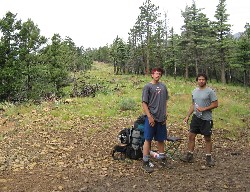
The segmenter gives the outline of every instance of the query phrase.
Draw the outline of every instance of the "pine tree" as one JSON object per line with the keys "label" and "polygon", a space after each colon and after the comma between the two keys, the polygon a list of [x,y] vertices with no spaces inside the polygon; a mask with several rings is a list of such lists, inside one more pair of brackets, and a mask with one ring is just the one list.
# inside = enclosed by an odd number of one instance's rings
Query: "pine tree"
{"label": "pine tree", "polygon": [[215,18],[217,19],[215,22],[214,29],[216,33],[217,41],[216,45],[218,52],[219,63],[221,74],[221,81],[222,83],[226,83],[226,71],[228,64],[227,58],[228,56],[228,51],[230,44],[229,45],[230,39],[229,40],[230,29],[231,25],[227,23],[228,21],[229,14],[226,13],[226,0],[219,0],[219,5],[218,3],[217,8],[215,14]]}
{"label": "pine tree", "polygon": [[148,74],[150,69],[150,54],[152,50],[151,49],[153,41],[152,39],[153,35],[157,28],[157,22],[160,16],[160,12],[159,14],[158,11],[159,7],[153,4],[152,4],[151,0],[146,0],[140,8],[140,15],[139,15],[136,23],[138,28],[140,32],[139,35],[141,46],[145,55],[145,73]]}
{"label": "pine tree", "polygon": [[189,68],[194,68],[195,70],[195,74],[199,74],[198,73],[206,68],[206,65],[204,61],[207,60],[204,58],[205,54],[204,53],[207,47],[210,34],[209,27],[208,21],[209,23],[209,21],[205,14],[201,12],[201,9],[198,9],[195,2],[194,1],[190,8],[188,5],[183,13],[182,11],[182,15],[184,19],[184,26],[182,27],[183,31],[182,34],[182,38],[180,44],[182,48],[183,54],[182,58],[184,63],[185,63],[185,78],[189,78]]}
{"label": "pine tree", "polygon": [[250,26],[248,22],[245,26],[245,30],[243,34],[240,37],[237,43],[237,47],[236,62],[237,62],[236,66],[239,70],[243,72],[243,79],[244,85],[246,88],[248,84],[249,86],[250,76]]}

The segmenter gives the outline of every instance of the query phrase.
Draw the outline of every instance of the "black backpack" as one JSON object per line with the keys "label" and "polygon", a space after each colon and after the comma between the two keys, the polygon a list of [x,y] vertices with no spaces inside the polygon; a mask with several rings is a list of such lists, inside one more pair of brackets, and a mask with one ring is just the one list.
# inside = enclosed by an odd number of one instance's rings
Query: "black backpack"
{"label": "black backpack", "polygon": [[134,125],[130,128],[125,128],[121,130],[118,134],[118,141],[121,142],[117,145],[115,145],[112,151],[112,155],[113,159],[117,160],[118,159],[125,160],[123,159],[128,158],[136,160],[142,158],[143,156],[142,148],[144,143],[144,129],[145,115],[140,115],[134,123]]}

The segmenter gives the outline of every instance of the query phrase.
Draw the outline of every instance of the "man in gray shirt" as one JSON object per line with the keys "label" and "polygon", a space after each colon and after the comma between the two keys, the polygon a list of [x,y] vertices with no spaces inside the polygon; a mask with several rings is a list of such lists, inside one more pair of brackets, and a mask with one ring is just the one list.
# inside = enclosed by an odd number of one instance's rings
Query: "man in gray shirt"
{"label": "man in gray shirt", "polygon": [[165,85],[159,81],[164,71],[160,68],[154,68],[151,73],[152,81],[144,86],[142,93],[142,107],[146,115],[145,123],[144,128],[144,135],[145,141],[143,147],[143,164],[142,169],[149,173],[150,173],[154,170],[149,160],[150,158],[151,142],[153,139],[157,141],[159,156],[160,163],[162,167],[168,167],[166,163],[166,157],[164,153],[164,142],[167,136],[166,124],[167,102],[168,98],[169,98],[167,89]]}
{"label": "man in gray shirt", "polygon": [[191,163],[194,162],[193,155],[195,144],[195,139],[197,134],[200,134],[204,136],[205,143],[206,149],[206,162],[208,166],[215,166],[214,161],[211,156],[212,146],[212,139],[211,139],[213,123],[212,116],[212,109],[217,108],[218,106],[218,102],[217,97],[214,91],[206,85],[207,81],[207,77],[206,74],[201,73],[197,75],[196,80],[198,84],[197,88],[193,90],[192,95],[192,103],[190,107],[187,115],[184,120],[184,123],[188,123],[189,118],[193,113],[192,119],[190,125],[188,145],[188,151],[185,157],[180,158],[182,161]]}

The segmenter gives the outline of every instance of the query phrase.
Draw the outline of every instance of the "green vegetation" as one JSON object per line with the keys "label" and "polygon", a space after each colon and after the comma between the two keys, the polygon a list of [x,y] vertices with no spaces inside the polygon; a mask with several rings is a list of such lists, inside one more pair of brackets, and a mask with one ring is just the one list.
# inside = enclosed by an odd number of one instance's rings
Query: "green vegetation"
{"label": "green vegetation", "polygon": [[[231,25],[229,21],[230,16],[227,12],[226,5],[226,0],[219,0],[214,15],[215,20],[211,20],[203,13],[203,9],[198,8],[194,1],[181,12],[184,22],[180,34],[176,34],[173,28],[168,25],[168,18],[160,13],[160,8],[150,0],[146,0],[139,8],[140,12],[132,28],[129,30],[127,42],[117,36],[111,45],[106,45],[97,49],[77,47],[70,37],[61,38],[60,34],[55,34],[51,37],[46,37],[40,34],[40,30],[31,19],[24,21],[17,18],[17,14],[7,12],[4,17],[0,19],[0,102],[26,102],[32,100],[38,102],[55,97],[74,96],[90,96],[94,97],[97,91],[107,95],[120,89],[120,94],[127,94],[129,87],[134,89],[135,85],[140,86],[141,81],[136,78],[132,78],[133,83],[126,85],[126,79],[130,81],[130,76],[124,76],[116,82],[117,76],[110,80],[110,84],[116,84],[115,90],[107,89],[105,79],[100,74],[99,84],[95,84],[96,79],[88,82],[80,82],[76,77],[78,73],[84,73],[83,80],[88,79],[85,75],[86,71],[90,70],[94,61],[113,63],[113,69],[109,68],[106,73],[119,75],[130,74],[140,75],[149,74],[151,69],[155,67],[162,67],[168,77],[173,76],[174,78],[183,77],[187,80],[194,77],[200,72],[205,72],[210,78],[225,84],[235,84],[242,85],[247,89],[250,84],[250,24],[246,23],[245,30],[237,35],[231,33]],[[73,82],[73,89],[67,88]]]}
{"label": "green vegetation", "polygon": [[75,43],[69,38],[62,39],[59,34],[54,34],[50,40],[40,34],[40,30],[30,18],[25,23],[17,19],[16,15],[8,11],[5,16],[0,21],[0,98],[0,102],[6,101],[15,102],[20,102],[33,100],[38,101],[44,99],[49,99],[53,96],[60,97],[65,95],[64,90],[67,85],[74,80],[74,73],[81,71],[82,72],[91,68],[93,61],[88,51],[83,49],[83,47],[76,47]]}
{"label": "green vegetation", "polygon": [[190,6],[186,6],[181,12],[183,18],[184,24],[181,29],[181,33],[176,35],[175,30],[168,25],[168,20],[167,15],[160,12],[160,8],[150,0],[146,0],[140,8],[140,12],[133,26],[130,30],[127,42],[118,37],[114,40],[112,45],[101,47],[97,50],[93,50],[94,60],[113,64],[115,74],[149,74],[150,70],[156,66],[163,68],[168,76],[178,77],[182,76],[186,79],[193,78],[200,72],[205,72],[212,79],[216,79],[216,81],[225,84],[232,83],[249,87],[250,78],[250,58],[249,54],[250,46],[250,24],[246,23],[244,31],[236,34],[231,33],[230,15],[227,12],[226,0],[219,0],[214,13],[214,20],[210,20],[201,8],[197,6],[194,0]]}
{"label": "green vegetation", "polygon": [[[101,90],[96,93],[95,97],[89,97],[65,98],[58,100],[47,102],[43,102],[38,105],[28,103],[16,106],[8,103],[2,103],[0,106],[4,111],[3,116],[9,119],[19,119],[19,126],[34,129],[38,126],[44,129],[56,129],[63,130],[74,129],[75,126],[78,126],[87,119],[95,119],[97,123],[101,124],[100,129],[108,129],[110,119],[116,120],[122,118],[128,118],[133,119],[143,113],[141,105],[141,92],[144,85],[151,80],[151,76],[119,75],[114,75],[109,71],[112,71],[112,66],[107,64],[99,63],[95,63],[93,70],[89,71],[84,74],[79,74],[79,81],[85,75],[89,78],[84,81],[98,84],[102,84],[105,90]],[[219,107],[213,111],[215,124],[215,128],[226,130],[227,135],[224,137],[236,138],[240,136],[244,131],[246,134],[249,127],[250,112],[249,107],[249,95],[243,87],[232,86],[228,86],[213,82],[208,85],[216,90],[219,101]],[[185,81],[180,78],[175,79],[171,77],[163,76],[161,80],[167,85],[169,91],[170,97],[168,108],[168,125],[183,126],[182,120],[186,114],[191,103],[191,92],[196,85],[196,81]],[[91,134],[97,130],[88,129],[88,133]]]}

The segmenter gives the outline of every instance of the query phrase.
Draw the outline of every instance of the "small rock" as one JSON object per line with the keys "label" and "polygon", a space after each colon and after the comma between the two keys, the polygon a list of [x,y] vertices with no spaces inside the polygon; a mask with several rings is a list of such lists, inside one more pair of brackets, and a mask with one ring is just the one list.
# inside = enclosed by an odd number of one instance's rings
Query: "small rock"
{"label": "small rock", "polygon": [[63,186],[59,186],[58,188],[59,190],[63,190]]}
{"label": "small rock", "polygon": [[88,190],[88,187],[84,187],[80,189],[79,192],[84,192]]}
{"label": "small rock", "polygon": [[203,164],[201,167],[201,170],[205,170],[206,168],[205,164],[204,166]]}

